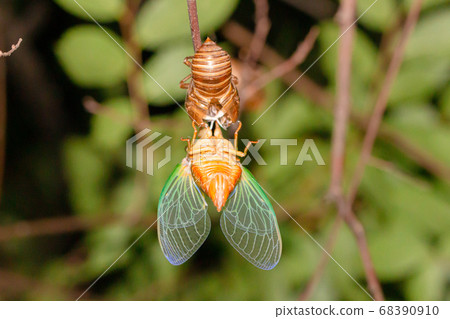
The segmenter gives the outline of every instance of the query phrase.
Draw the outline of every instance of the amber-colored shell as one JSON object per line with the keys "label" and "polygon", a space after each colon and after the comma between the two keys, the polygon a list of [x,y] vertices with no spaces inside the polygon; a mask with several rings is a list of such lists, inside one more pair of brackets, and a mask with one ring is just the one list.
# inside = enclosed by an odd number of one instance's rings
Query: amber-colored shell
{"label": "amber-colored shell", "polygon": [[237,158],[237,152],[229,141],[223,138],[219,127],[213,135],[208,127],[204,129],[207,135],[196,141],[189,151],[188,156],[191,162],[191,171],[197,184],[212,200],[218,211],[220,212],[227,201],[228,197],[235,187],[240,178],[242,171],[241,166]]}
{"label": "amber-colored shell", "polygon": [[232,75],[231,60],[229,54],[220,47],[213,41],[208,38],[197,51],[193,57],[186,57],[185,62],[191,69],[191,75],[192,79],[189,84],[185,83],[186,78],[180,82],[180,87],[188,89],[185,104],[186,110],[197,125],[201,125],[205,121],[209,121],[216,118],[223,127],[227,127],[232,123],[237,121],[239,113],[239,96],[236,86],[237,82],[237,78]]}

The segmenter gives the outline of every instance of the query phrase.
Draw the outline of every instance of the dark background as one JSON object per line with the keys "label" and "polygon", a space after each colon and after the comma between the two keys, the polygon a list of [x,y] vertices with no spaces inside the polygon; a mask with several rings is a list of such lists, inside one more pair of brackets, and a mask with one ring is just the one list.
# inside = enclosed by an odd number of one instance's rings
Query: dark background
{"label": "dark background", "polygon": [[[133,126],[109,119],[107,115],[88,113],[82,102],[86,95],[125,114],[133,113],[124,76],[112,85],[75,80],[66,63],[83,55],[78,52],[68,53],[61,48],[65,34],[72,28],[82,25],[96,26],[89,20],[65,10],[54,1],[3,0],[0,5],[0,48],[4,51],[20,37],[24,40],[15,54],[0,61],[6,68],[6,83],[0,82],[0,90],[7,92],[6,149],[0,207],[0,299],[75,299],[154,221],[159,193],[166,178],[183,156],[185,146],[178,138],[192,135],[189,119],[175,104],[151,95],[147,100],[152,129],[172,136],[173,160],[152,178],[124,166],[125,140],[133,134]],[[450,192],[448,173],[450,165],[450,91],[448,86],[450,13],[447,1],[426,1],[389,101],[384,125],[413,146],[413,155],[390,136],[377,140],[372,160],[367,169],[354,207],[366,230],[371,253],[387,299],[416,300],[440,300],[449,298]],[[212,232],[205,244],[190,261],[178,268],[170,265],[159,250],[155,226],[85,295],[85,299],[230,300],[274,300],[298,298],[317,267],[322,252],[283,211],[274,205],[283,237],[283,254],[280,264],[270,273],[252,267],[230,247],[220,232],[216,212],[212,211]],[[268,166],[249,165],[257,179],[306,230],[324,246],[336,215],[335,209],[325,201],[330,177],[330,144],[333,121],[330,105],[319,105],[320,97],[291,89],[255,126],[250,125],[288,86],[282,79],[275,79],[242,109],[243,138],[295,138],[301,142],[289,156],[289,166],[279,166],[279,149],[267,144],[261,149]],[[359,22],[353,66],[354,74],[352,91],[353,111],[367,117],[371,111],[386,69],[385,59],[389,60],[411,2],[390,0],[374,6],[369,16]],[[269,1],[271,29],[266,42],[282,57],[288,58],[313,26],[319,26],[320,35],[313,49],[299,69],[304,70],[339,36],[339,29],[333,19],[339,4],[333,1],[287,1]],[[246,51],[233,43],[225,30],[230,23],[238,23],[252,33],[254,27],[253,0],[240,0],[227,16],[219,12],[203,37],[209,35],[231,53],[237,65],[242,62]],[[368,300],[367,295],[334,263],[330,261],[310,300]],[[343,226],[330,253],[365,287],[365,278],[357,246],[349,230]],[[335,94],[336,45],[306,74],[326,96]],[[171,47],[191,41],[188,33],[156,43],[141,45],[144,63],[177,51]],[[346,179],[350,180],[361,146],[364,130],[352,122],[349,126]],[[323,167],[310,162],[298,167],[293,164],[305,138],[314,139],[327,165]],[[180,67],[186,75],[189,70],[181,65],[182,60],[162,61],[159,71],[148,70],[158,79],[161,73],[176,74],[171,85],[177,90]],[[118,15],[100,22],[119,35]],[[261,59],[255,72],[266,72],[271,67]],[[372,1],[358,1],[358,13],[369,6]],[[177,100],[182,103],[183,92],[175,91]],[[425,154],[426,162],[418,160],[416,153]],[[96,48],[79,47],[85,53]],[[151,31],[164,32],[165,25]],[[199,21],[206,20],[200,10]]]}

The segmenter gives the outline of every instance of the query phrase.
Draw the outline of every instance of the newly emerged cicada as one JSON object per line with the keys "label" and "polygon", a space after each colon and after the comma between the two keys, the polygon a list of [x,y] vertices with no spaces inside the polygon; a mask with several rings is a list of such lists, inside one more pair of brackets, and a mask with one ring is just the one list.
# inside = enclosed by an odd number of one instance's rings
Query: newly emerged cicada
{"label": "newly emerged cicada", "polygon": [[[184,63],[191,68],[191,73],[180,82],[180,88],[187,89],[187,93],[185,101],[185,107],[192,120],[199,126],[206,121],[217,121],[222,127],[226,128],[232,123],[237,121],[239,113],[239,106],[240,100],[236,86],[238,82],[237,78],[232,73],[231,56],[213,41],[207,38],[200,48],[195,52],[194,56],[185,57]],[[191,78],[191,82],[185,82]]]}
{"label": "newly emerged cicada", "polygon": [[221,216],[220,222],[223,233],[232,246],[245,258],[254,265],[265,270],[269,270],[275,267],[280,259],[282,247],[280,234],[275,214],[272,205],[262,189],[253,176],[239,161],[239,157],[245,157],[249,144],[243,153],[237,150],[237,131],[235,135],[234,144],[223,138],[220,127],[216,125],[214,132],[206,125],[199,133],[200,138],[196,139],[197,129],[192,140],[188,140],[188,153],[186,158],[176,167],[164,186],[159,200],[158,211],[158,235],[160,244],[166,258],[174,265],[180,265],[190,258],[199,248],[206,239],[210,231],[211,224],[207,209],[208,205],[205,199],[205,194],[210,197]]}

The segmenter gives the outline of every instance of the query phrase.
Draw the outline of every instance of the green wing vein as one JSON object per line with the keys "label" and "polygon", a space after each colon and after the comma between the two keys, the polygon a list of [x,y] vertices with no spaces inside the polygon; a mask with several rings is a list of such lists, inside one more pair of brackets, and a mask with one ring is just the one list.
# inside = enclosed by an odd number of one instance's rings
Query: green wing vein
{"label": "green wing vein", "polygon": [[187,260],[196,252],[206,239],[210,231],[211,224],[210,219],[207,213],[207,205],[203,195],[197,187],[187,165],[184,163],[176,167],[166,183],[161,194],[158,207],[158,236],[161,247],[165,256],[172,265],[179,265],[183,263]]}
{"label": "green wing vein", "polygon": [[265,270],[270,270],[276,266],[281,256],[282,245],[280,233],[273,208],[265,194],[250,172],[245,168],[243,168],[241,179],[232,195],[228,200],[223,211],[220,222],[223,233],[232,246],[245,258],[254,265]]}

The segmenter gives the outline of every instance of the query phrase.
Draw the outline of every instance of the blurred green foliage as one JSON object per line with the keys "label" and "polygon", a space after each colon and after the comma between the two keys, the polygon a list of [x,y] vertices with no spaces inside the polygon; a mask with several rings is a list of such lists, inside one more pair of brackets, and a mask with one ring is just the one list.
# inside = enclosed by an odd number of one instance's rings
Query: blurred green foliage
{"label": "blurred green foliage", "polygon": [[[64,31],[55,46],[55,55],[69,78],[79,87],[94,89],[102,104],[121,115],[118,121],[101,114],[92,115],[88,135],[67,137],[62,152],[71,208],[76,216],[93,219],[99,216],[108,216],[117,220],[87,231],[73,250],[81,250],[81,256],[74,261],[58,255],[35,270],[41,277],[59,286],[81,290],[95,280],[148,227],[155,216],[159,194],[173,167],[184,157],[186,144],[178,138],[193,135],[189,120],[182,110],[174,109],[172,97],[182,105],[185,93],[177,84],[190,71],[183,63],[184,57],[193,54],[185,0],[154,0],[145,2],[137,17],[135,36],[145,53],[144,70],[141,75],[146,99],[151,107],[158,106],[163,114],[151,116],[151,130],[171,136],[172,161],[151,177],[125,167],[125,142],[133,133],[134,111],[126,90],[126,76],[132,62],[116,43],[123,45],[116,23],[124,10],[124,0],[79,1],[93,17],[106,24],[105,29],[114,41],[99,28],[70,0],[54,0],[66,11],[84,20]],[[430,300],[449,299],[450,253],[450,184],[438,176],[431,176],[392,145],[380,141],[375,144],[374,156],[390,162],[387,166],[375,164],[367,168],[356,204],[356,210],[366,229],[374,264],[388,299]],[[274,270],[267,272],[254,268],[234,251],[220,232],[217,213],[211,209],[212,230],[208,240],[191,260],[177,267],[168,264],[160,250],[155,225],[119,260],[93,288],[87,298],[113,299],[200,300],[273,300],[296,299],[315,270],[322,252],[318,246],[275,204],[283,241],[283,253],[280,263]],[[260,151],[268,166],[250,165],[258,181],[321,243],[325,242],[335,215],[334,210],[323,203],[329,184],[329,167],[306,162],[303,166],[295,166],[294,162],[305,138],[313,138],[328,165],[330,157],[330,139],[333,122],[332,115],[292,90],[282,97],[273,108],[254,125],[249,125],[287,88],[279,79],[266,86],[264,102],[257,111],[244,111],[242,139],[297,138],[300,145],[290,147],[288,166],[279,166],[279,149],[266,142]],[[426,1],[423,13],[408,45],[404,62],[390,96],[385,122],[390,128],[442,164],[450,167],[450,90],[448,86],[450,66],[450,9],[444,6],[448,1]],[[360,21],[354,44],[352,90],[354,111],[370,114],[377,91],[377,74],[380,70],[380,38],[383,32],[392,32],[412,1],[383,0],[373,6]],[[331,260],[312,298],[316,300],[369,300],[366,294]],[[200,26],[204,36],[216,33],[244,0],[198,0]],[[338,236],[332,255],[353,276],[364,285],[364,274],[355,240],[345,226]],[[326,90],[334,93],[336,85],[337,46],[333,46],[315,67],[318,80],[326,84]],[[338,24],[330,19],[320,22],[317,57],[339,37]],[[353,172],[363,136],[350,125],[348,146],[347,171]],[[31,289],[26,299],[64,299],[69,297],[56,292],[43,294]],[[11,256],[25,250],[24,245],[9,244]],[[373,1],[359,0],[357,12],[362,13]],[[283,17],[273,17],[272,25],[283,24]],[[157,150],[156,159],[164,157],[164,150]],[[135,203],[142,203],[142,210],[135,212]],[[252,16],[249,12],[247,24],[251,24]]]}

